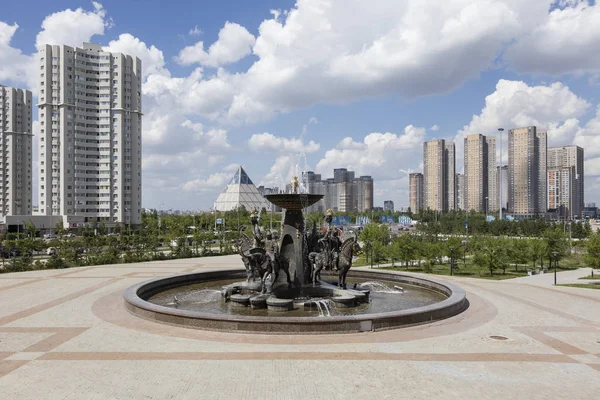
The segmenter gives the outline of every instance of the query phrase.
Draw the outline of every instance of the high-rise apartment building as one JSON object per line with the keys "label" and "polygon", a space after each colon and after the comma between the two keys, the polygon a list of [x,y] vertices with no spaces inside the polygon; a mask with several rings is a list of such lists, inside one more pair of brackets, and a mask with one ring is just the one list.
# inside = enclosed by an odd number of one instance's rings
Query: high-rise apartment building
{"label": "high-rise apartment building", "polygon": [[384,211],[389,211],[394,212],[394,202],[391,200],[385,200],[384,203]]}
{"label": "high-rise apartment building", "polygon": [[409,205],[412,213],[417,213],[424,208],[423,179],[423,174],[419,173],[411,173],[409,176]]}
{"label": "high-rise apartment building", "polygon": [[141,188],[142,66],[139,58],[119,53],[105,52],[100,45],[84,43],[83,48],[75,48],[63,45],[43,45],[39,51],[39,102],[38,107],[40,127],[39,150],[40,169],[39,196],[39,206],[41,214],[75,216],[82,217],[85,222],[101,221],[110,224],[117,222],[134,225],[141,224]]}
{"label": "high-rise apartment building", "polygon": [[[573,182],[572,186],[574,193],[569,196],[572,200],[571,205],[568,210],[568,218],[582,217],[584,205],[584,149],[578,146],[563,146],[550,148],[548,150],[547,164],[548,170],[558,168],[564,168],[573,167],[575,170],[572,178]],[[550,199],[548,199],[548,209],[554,209],[550,203]]]}
{"label": "high-rise apartment building", "polygon": [[457,172],[456,177],[456,181],[457,203],[457,209],[460,210],[465,210],[465,174],[458,174]]}
{"label": "high-rise apartment building", "polygon": [[0,85],[0,171],[2,175],[0,179],[0,215],[32,215],[32,209],[32,93],[29,91]]}
{"label": "high-rise apartment building", "polygon": [[370,211],[373,207],[373,193],[374,191],[373,180],[371,176],[361,176],[356,179],[354,171],[349,171],[345,168],[334,169],[334,177],[324,180],[321,179],[321,174],[316,174],[312,171],[303,172],[302,181],[309,193],[316,194],[324,194],[323,199],[308,208],[307,212],[324,212],[328,209],[341,212],[364,211]]}
{"label": "high-rise apartment building", "polygon": [[576,195],[575,184],[576,169],[573,165],[572,167],[563,167],[549,168],[547,172],[548,178],[548,210],[555,210],[560,218],[566,220],[572,218],[572,214]]}
{"label": "high-rise apartment building", "polygon": [[517,214],[528,215],[534,215],[547,212],[547,134],[546,130],[537,129],[534,125],[522,128],[512,129],[508,131],[509,171],[508,175],[508,195],[509,211]]}
{"label": "high-rise apartment building", "polygon": [[449,143],[445,143],[444,154],[444,161],[446,165],[446,177],[444,185],[444,188],[446,192],[445,209],[447,211],[456,209],[457,196],[456,191],[456,184],[455,180],[456,176],[456,158],[455,143],[451,142]]}
{"label": "high-rise apartment building", "polygon": [[424,167],[423,180],[424,208],[433,210],[442,211],[454,210],[456,203],[455,178],[455,147],[454,143],[446,143],[444,139],[440,139],[424,143]]}
{"label": "high-rise apartment building", "polygon": [[489,212],[498,210],[497,185],[496,154],[496,138],[478,134],[469,135],[464,139],[465,201],[464,207],[468,211]]}

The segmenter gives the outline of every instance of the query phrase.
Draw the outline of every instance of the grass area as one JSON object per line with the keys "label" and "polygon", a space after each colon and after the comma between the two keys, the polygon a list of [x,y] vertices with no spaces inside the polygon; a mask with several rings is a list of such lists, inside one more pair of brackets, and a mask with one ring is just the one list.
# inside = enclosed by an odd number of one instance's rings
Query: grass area
{"label": "grass area", "polygon": [[[528,275],[523,266],[518,271],[514,271],[514,268],[508,268],[504,274],[501,269],[494,270],[493,275],[490,275],[489,269],[480,269],[475,265],[467,261],[467,264],[459,263],[455,268],[452,275],[459,276],[495,280],[504,280]],[[436,265],[433,269],[433,271],[427,271],[422,268],[415,266],[408,268],[403,266],[387,267],[381,268],[388,270],[414,272],[429,273],[437,275],[450,275],[450,268],[448,264]]]}
{"label": "grass area", "polygon": [[[482,269],[472,263],[468,256],[466,266],[461,259],[454,271],[454,275],[484,279],[497,280],[502,280],[525,276],[527,276],[527,270],[533,269],[531,263],[518,265],[516,272],[513,264],[507,268],[505,273],[500,269],[494,270],[491,276],[489,269]],[[435,265],[432,271],[427,271],[421,267],[415,265],[411,267],[399,266],[390,267],[392,266],[381,267],[381,269],[386,269],[398,271],[402,271],[428,273],[439,275],[450,275],[450,269],[449,264]],[[559,261],[558,272],[572,270],[584,267],[582,255],[572,254]],[[371,265],[370,260],[368,263],[365,254],[361,254],[353,263],[355,267]],[[547,273],[553,273],[553,268],[549,267],[546,259],[543,267],[547,268]],[[390,264],[391,260],[383,260],[378,264]],[[537,270],[541,269],[538,261],[535,268]],[[600,279],[599,275],[588,279]],[[377,268],[377,262],[372,265]]]}
{"label": "grass area", "polygon": [[560,284],[556,286],[571,287],[572,287],[588,289],[593,289],[600,290],[600,285],[596,284]]}
{"label": "grass area", "polygon": [[582,277],[578,279],[587,280],[600,280],[600,274],[596,275],[590,275],[583,277]]}

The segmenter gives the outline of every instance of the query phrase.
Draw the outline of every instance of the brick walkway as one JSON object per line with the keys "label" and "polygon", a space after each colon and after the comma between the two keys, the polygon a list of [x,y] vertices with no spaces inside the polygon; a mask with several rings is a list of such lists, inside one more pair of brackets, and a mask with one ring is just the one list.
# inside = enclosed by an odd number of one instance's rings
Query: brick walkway
{"label": "brick walkway", "polygon": [[[471,305],[467,311],[453,318],[428,325],[374,333],[302,336],[231,334],[193,330],[153,323],[131,315],[123,308],[122,291],[138,281],[188,272],[242,267],[238,256],[219,257],[9,274],[0,274],[0,399],[335,399],[357,398],[466,399],[558,399],[600,399],[600,291],[552,286],[549,277],[535,276],[500,282],[443,276],[465,288]],[[589,274],[590,269],[558,274],[570,280]]]}

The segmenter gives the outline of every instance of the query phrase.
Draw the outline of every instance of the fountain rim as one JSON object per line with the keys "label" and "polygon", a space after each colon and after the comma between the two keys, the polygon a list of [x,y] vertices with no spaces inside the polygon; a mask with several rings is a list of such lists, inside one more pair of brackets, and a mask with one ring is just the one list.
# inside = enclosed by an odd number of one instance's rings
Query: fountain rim
{"label": "fountain rim", "polygon": [[305,208],[309,207],[316,203],[325,196],[322,194],[300,193],[278,193],[274,194],[268,194],[264,197],[271,203],[282,208],[289,210],[301,210]]}
{"label": "fountain rim", "polygon": [[[313,324],[317,327],[347,323],[355,324],[368,321],[372,322],[376,321],[383,322],[396,319],[403,320],[413,317],[424,316],[413,323],[400,323],[374,330],[386,329],[437,321],[459,314],[469,306],[464,289],[452,283],[433,279],[388,272],[359,270],[354,271],[353,277],[389,280],[411,284],[442,293],[449,296],[443,300],[429,305],[402,310],[377,313],[324,317],[251,316],[207,313],[199,311],[181,310],[155,304],[146,300],[155,294],[175,287],[210,281],[245,278],[246,271],[241,269],[214,271],[183,274],[141,282],[126,289],[123,294],[127,310],[138,317],[177,326],[231,332],[300,334],[321,333],[356,333],[362,330],[352,329],[333,330],[325,332],[317,329],[311,330],[303,330],[233,329],[218,327],[211,327],[210,323],[198,325],[187,323],[193,321],[214,321],[229,324],[239,323],[260,326],[265,323],[271,326],[289,325],[293,326]],[[146,296],[143,291],[152,293]]]}

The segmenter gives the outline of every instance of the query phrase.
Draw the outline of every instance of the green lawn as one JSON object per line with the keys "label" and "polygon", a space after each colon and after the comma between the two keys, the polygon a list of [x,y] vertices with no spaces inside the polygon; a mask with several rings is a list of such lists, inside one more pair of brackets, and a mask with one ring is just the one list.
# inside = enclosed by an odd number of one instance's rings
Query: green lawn
{"label": "green lawn", "polygon": [[[495,269],[493,275],[490,275],[489,269],[481,269],[475,265],[467,257],[467,263],[463,265],[463,260],[459,260],[457,267],[454,272],[454,275],[484,279],[499,280],[509,279],[518,277],[527,276],[527,269],[532,269],[532,264],[523,265],[519,265],[516,272],[513,264],[507,268],[505,273],[500,269]],[[422,267],[415,265],[411,267],[400,266],[390,267],[381,267],[381,269],[386,269],[398,271],[402,271],[426,273],[430,273],[438,275],[450,275],[450,271],[449,264],[435,266],[432,272],[425,271]],[[570,255],[559,262],[558,271],[564,271],[571,270],[583,267],[581,257],[577,255]],[[371,261],[367,262],[365,254],[362,254],[354,261],[353,266],[371,266]],[[547,260],[544,266],[548,269],[548,273],[553,273],[553,268],[548,267]],[[392,260],[381,260],[379,264],[389,264]],[[536,269],[539,269],[539,261],[536,265]],[[600,277],[595,276],[594,279],[600,279]],[[378,263],[373,263],[375,268]]]}
{"label": "green lawn", "polygon": [[572,287],[589,289],[593,289],[600,290],[600,285],[596,284],[560,284],[557,286]]}
{"label": "green lawn", "polygon": [[600,280],[600,275],[590,275],[583,277],[579,278],[579,279],[588,280]]}

